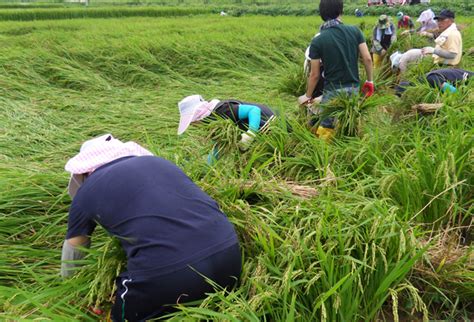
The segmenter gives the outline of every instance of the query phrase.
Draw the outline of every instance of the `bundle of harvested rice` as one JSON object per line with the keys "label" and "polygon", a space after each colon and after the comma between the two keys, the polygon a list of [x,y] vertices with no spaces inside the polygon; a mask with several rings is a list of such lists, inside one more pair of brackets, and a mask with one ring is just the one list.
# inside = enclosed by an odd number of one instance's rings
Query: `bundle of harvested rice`
{"label": "bundle of harvested rice", "polygon": [[210,141],[217,145],[219,152],[224,154],[231,152],[238,151],[240,138],[242,131],[229,119],[224,119],[220,118],[207,124],[206,123],[207,137],[207,141]]}
{"label": "bundle of harvested rice", "polygon": [[470,298],[474,298],[474,292],[472,286],[474,283],[474,253],[471,245],[464,241],[460,230],[457,227],[456,231],[446,229],[437,236],[421,241],[423,247],[430,245],[424,256],[424,260],[419,262],[414,266],[414,270],[424,278],[422,279],[434,280],[438,286],[446,286],[457,294],[463,294]]}
{"label": "bundle of harvested rice", "polygon": [[291,181],[278,181],[274,180],[276,181],[267,182],[247,181],[242,184],[241,189],[260,189],[264,193],[275,193],[276,191],[281,192],[289,192],[293,195],[305,199],[309,199],[314,197],[319,194],[317,189],[308,185],[301,184]]}
{"label": "bundle of harvested rice", "polygon": [[412,110],[415,111],[425,113],[433,113],[439,110],[443,105],[443,103],[419,103],[421,104],[416,104],[412,106]]}

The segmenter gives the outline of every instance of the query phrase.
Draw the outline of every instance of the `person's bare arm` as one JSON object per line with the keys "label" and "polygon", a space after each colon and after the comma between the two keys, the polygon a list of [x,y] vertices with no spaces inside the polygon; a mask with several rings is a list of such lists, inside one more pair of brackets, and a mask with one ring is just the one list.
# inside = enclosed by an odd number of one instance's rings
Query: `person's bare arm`
{"label": "person's bare arm", "polygon": [[307,86],[306,95],[308,97],[312,97],[312,95],[319,81],[320,77],[320,60],[318,59],[311,59],[311,71],[309,76],[308,77],[308,82]]}
{"label": "person's bare arm", "polygon": [[365,68],[367,79],[367,81],[373,81],[373,70],[372,59],[368,48],[366,42],[359,44],[359,52],[363,62]]}
{"label": "person's bare arm", "polygon": [[79,247],[80,246],[84,247],[90,244],[90,238],[87,236],[78,236],[68,239],[67,240],[71,246],[75,247]]}

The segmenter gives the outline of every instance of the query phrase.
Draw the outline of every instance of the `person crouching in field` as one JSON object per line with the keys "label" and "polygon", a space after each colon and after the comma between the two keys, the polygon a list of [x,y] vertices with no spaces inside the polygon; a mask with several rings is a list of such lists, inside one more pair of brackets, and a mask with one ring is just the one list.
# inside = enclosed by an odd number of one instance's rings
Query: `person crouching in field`
{"label": "person crouching in field", "polygon": [[[311,102],[314,90],[321,80],[320,69],[321,61],[324,65],[325,81],[322,101],[323,105],[335,97],[340,94],[354,94],[359,92],[359,76],[358,65],[359,53],[362,58],[367,76],[367,80],[361,89],[368,97],[374,93],[374,87],[372,75],[372,62],[369,51],[362,32],[356,27],[343,24],[341,18],[343,10],[343,0],[321,0],[319,7],[320,15],[324,22],[320,28],[320,33],[311,41],[309,56],[311,60],[311,70],[308,79],[306,93],[298,98],[298,104],[305,105]],[[329,140],[334,136],[335,121],[334,117],[322,118],[315,134],[324,139]]]}
{"label": "person crouching in field", "polygon": [[226,289],[235,285],[241,271],[241,256],[237,236],[233,226],[219,208],[216,202],[196,185],[174,164],[158,157],[134,142],[124,143],[107,134],[88,141],[82,145],[79,153],[68,161],[65,168],[71,175],[68,190],[73,200],[69,211],[68,228],[62,251],[61,275],[66,278],[74,274],[75,261],[85,256],[79,247],[89,247],[92,234],[98,222],[111,235],[118,238],[127,256],[127,271],[119,275],[116,280],[117,289],[112,315],[114,321],[141,321],[162,315],[172,310],[172,305],[202,299],[214,289],[204,278],[209,278]]}
{"label": "person crouching in field", "polygon": [[[239,128],[245,132],[241,134],[240,146],[241,150],[245,150],[249,148],[257,133],[267,126],[276,116],[275,112],[267,106],[262,104],[245,102],[231,99],[219,101],[217,98],[210,101],[205,101],[201,95],[192,95],[184,98],[178,104],[180,114],[180,118],[178,130],[178,135],[184,133],[191,123],[199,122],[205,119],[210,120],[217,116],[222,118],[229,119],[235,123]],[[218,158],[218,149],[215,147],[208,157],[208,163],[213,164]]]}
{"label": "person crouching in field", "polygon": [[381,15],[378,20],[378,24],[374,27],[373,32],[372,40],[373,44],[371,51],[373,55],[374,67],[377,68],[381,66],[384,58],[389,48],[396,40],[396,31],[395,27],[387,15]]}
{"label": "person crouching in field", "polygon": [[462,37],[454,21],[455,15],[453,11],[443,9],[438,16],[434,17],[438,25],[438,31],[442,33],[435,39],[436,47],[424,47],[422,51],[424,55],[432,54],[434,64],[456,66],[461,62],[462,52]]}
{"label": "person crouching in field", "polygon": [[403,53],[398,52],[393,53],[390,57],[391,65],[393,71],[397,71],[397,70],[402,74],[406,72],[410,63],[414,63],[421,60],[423,57],[422,50],[420,49],[411,49]]}
{"label": "person crouching in field", "polygon": [[[441,69],[433,70],[426,74],[420,79],[421,81],[426,80],[429,85],[433,88],[438,88],[441,92],[446,93],[456,93],[458,89],[456,88],[466,83],[474,76],[474,72],[462,69],[449,68],[447,69]],[[402,82],[396,89],[397,95],[401,96],[401,95],[408,87],[414,85],[409,82]]]}
{"label": "person crouching in field", "polygon": [[406,29],[410,30],[414,28],[414,24],[410,16],[406,15],[402,12],[401,11],[397,13],[396,16],[398,23],[397,25],[398,29]]}
{"label": "person crouching in field", "polygon": [[474,76],[474,72],[462,69],[450,68],[448,69],[442,69],[434,70],[426,74],[426,79],[431,87],[438,87],[442,92],[446,92],[453,93],[458,91],[455,86],[459,86],[469,81],[470,78]]}
{"label": "person crouching in field", "polygon": [[435,15],[433,11],[431,9],[427,9],[421,13],[416,21],[420,23],[420,26],[417,28],[411,28],[408,30],[404,30],[401,34],[401,35],[405,35],[411,33],[415,33],[415,32],[422,36],[433,38],[434,38],[434,33],[437,31],[438,27],[437,23],[434,19]]}

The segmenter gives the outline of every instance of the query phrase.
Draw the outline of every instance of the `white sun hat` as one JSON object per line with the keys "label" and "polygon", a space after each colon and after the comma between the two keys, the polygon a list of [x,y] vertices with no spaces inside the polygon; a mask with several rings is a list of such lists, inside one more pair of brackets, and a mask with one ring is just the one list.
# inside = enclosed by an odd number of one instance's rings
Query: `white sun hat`
{"label": "white sun hat", "polygon": [[397,68],[398,68],[400,63],[400,59],[402,58],[403,54],[398,51],[397,51],[390,56],[391,66],[392,69]]}
{"label": "white sun hat", "polygon": [[215,99],[208,102],[203,99],[201,95],[192,95],[186,97],[178,103],[178,106],[180,114],[180,118],[178,130],[178,135],[184,133],[191,123],[201,120],[210,115],[215,108],[219,101],[220,100]]}
{"label": "white sun hat", "polygon": [[120,158],[130,156],[140,156],[153,155],[151,152],[134,142],[128,142],[124,143],[120,140],[116,139],[110,134],[106,134],[83,143],[80,149],[80,152],[68,161],[65,166],[65,170],[71,173],[68,189],[69,195],[73,198],[77,191],[84,181],[87,174],[89,174],[101,166]]}
{"label": "white sun hat", "polygon": [[435,15],[433,11],[430,9],[428,9],[422,12],[417,20],[417,22],[423,23],[424,22],[428,22],[432,20],[434,20]]}

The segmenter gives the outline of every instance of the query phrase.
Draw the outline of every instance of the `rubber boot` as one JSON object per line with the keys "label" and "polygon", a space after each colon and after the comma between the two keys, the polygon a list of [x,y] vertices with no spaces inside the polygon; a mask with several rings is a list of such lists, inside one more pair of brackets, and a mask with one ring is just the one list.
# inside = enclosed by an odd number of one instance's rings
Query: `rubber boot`
{"label": "rubber boot", "polygon": [[317,137],[319,136],[317,132],[318,131],[318,127],[317,126],[313,126],[311,127],[310,128],[310,132]]}
{"label": "rubber boot", "polygon": [[326,141],[326,142],[330,142],[333,138],[335,135],[335,130],[330,128],[326,128],[319,126],[317,129],[316,134],[318,137]]}
{"label": "rubber boot", "polygon": [[457,91],[457,90],[454,86],[447,82],[443,83],[443,84],[441,88],[441,90],[444,94],[445,92],[452,93],[456,93]]}
{"label": "rubber boot", "polygon": [[383,56],[376,53],[373,53],[373,60],[374,68],[379,68],[382,64],[383,60]]}

